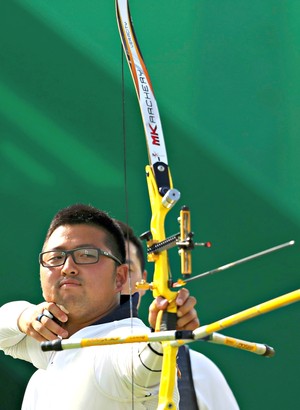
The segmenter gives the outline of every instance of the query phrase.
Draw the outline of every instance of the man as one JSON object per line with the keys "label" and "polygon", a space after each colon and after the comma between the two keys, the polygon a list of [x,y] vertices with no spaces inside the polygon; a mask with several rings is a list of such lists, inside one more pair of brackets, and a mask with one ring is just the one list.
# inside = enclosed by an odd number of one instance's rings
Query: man
{"label": "man", "polygon": [[[127,279],[127,267],[125,263],[125,247],[124,238],[117,224],[105,213],[88,205],[74,205],[58,212],[50,224],[40,257],[40,278],[44,301],[36,306],[23,301],[9,303],[0,308],[0,348],[7,354],[30,362],[39,369],[45,369],[34,374],[34,389],[29,391],[23,404],[24,409],[52,410],[56,409],[73,410],[106,408],[111,409],[132,409],[133,400],[136,409],[156,409],[162,360],[160,343],[91,347],[84,349],[65,350],[60,352],[42,352],[39,342],[61,338],[82,338],[107,337],[134,333],[139,334],[148,332],[148,328],[136,317],[128,318],[128,303],[121,304],[120,294]],[[183,321],[185,327],[194,319],[183,313]],[[183,312],[188,293],[180,295]],[[155,320],[156,308],[151,314],[151,321]],[[175,390],[174,401],[178,402],[178,396]]]}
{"label": "man", "polygon": [[[178,360],[178,366],[182,376],[178,380],[178,384],[180,396],[180,410],[190,410],[194,409],[207,410],[237,410],[239,407],[232,392],[223,375],[216,365],[209,359],[200,353],[184,346],[179,349]],[[127,282],[123,289],[122,293],[130,294],[135,292],[135,283],[147,279],[147,273],[145,269],[145,261],[142,243],[134,234],[133,230],[128,226],[122,222],[118,221],[119,224],[126,240],[126,261],[129,267],[129,274]],[[149,311],[157,312],[157,304],[152,304]],[[161,308],[164,308],[165,300],[157,301]],[[144,293],[144,290],[139,290],[140,300]],[[180,318],[177,323],[180,325]],[[141,303],[139,299],[138,305]]]}

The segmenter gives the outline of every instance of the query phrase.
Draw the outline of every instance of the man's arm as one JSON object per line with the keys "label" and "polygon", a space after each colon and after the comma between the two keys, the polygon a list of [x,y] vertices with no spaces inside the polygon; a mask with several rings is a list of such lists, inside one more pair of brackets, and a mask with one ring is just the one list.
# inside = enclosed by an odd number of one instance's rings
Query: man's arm
{"label": "man's arm", "polygon": [[29,302],[23,301],[16,302],[11,302],[4,305],[0,308],[0,349],[5,351],[5,349],[15,345],[19,343],[25,336],[21,331],[18,326],[18,320],[22,312],[28,308],[32,306]]}
{"label": "man's arm", "polygon": [[40,344],[37,337],[37,339],[30,337],[19,327],[20,319],[27,316],[28,312],[36,312],[37,306],[25,301],[14,301],[16,302],[11,302],[4,305],[0,308],[0,349],[7,355],[30,362],[37,367],[46,368],[50,354],[42,352],[40,348]]}

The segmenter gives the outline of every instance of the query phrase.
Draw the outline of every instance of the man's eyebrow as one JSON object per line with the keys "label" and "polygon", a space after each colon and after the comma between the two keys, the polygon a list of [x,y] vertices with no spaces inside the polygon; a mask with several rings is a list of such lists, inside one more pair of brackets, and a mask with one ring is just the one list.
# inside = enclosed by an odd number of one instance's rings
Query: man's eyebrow
{"label": "man's eyebrow", "polygon": [[83,244],[78,245],[76,248],[73,249],[88,247],[97,248],[99,247],[94,245],[94,244],[89,243],[85,243]]}
{"label": "man's eyebrow", "polygon": [[[71,249],[72,251],[72,249],[89,248],[97,248],[98,250],[98,247],[92,244],[81,244],[77,246],[76,247]],[[50,251],[66,251],[65,246],[56,246],[58,247],[51,248]]]}

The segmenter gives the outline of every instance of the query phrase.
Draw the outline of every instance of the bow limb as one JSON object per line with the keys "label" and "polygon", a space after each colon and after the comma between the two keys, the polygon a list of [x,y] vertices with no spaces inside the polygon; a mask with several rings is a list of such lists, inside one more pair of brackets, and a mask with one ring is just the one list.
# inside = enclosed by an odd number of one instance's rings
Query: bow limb
{"label": "bow limb", "polygon": [[[115,0],[117,19],[121,40],[134,83],[140,107],[145,132],[150,164],[146,166],[146,175],[152,215],[148,240],[148,246],[165,240],[165,217],[174,204],[178,201],[180,194],[173,186],[171,175],[168,165],[168,161],[159,113],[150,78],[137,42],[131,19],[128,0]],[[160,318],[155,330],[165,330],[175,328],[177,316],[176,298],[177,292],[170,291],[169,268],[167,250],[150,254],[148,260],[155,263],[153,282],[149,287],[153,292],[154,297],[161,296],[167,299],[169,303],[167,310]],[[159,395],[159,409],[176,409],[173,396],[176,380],[176,365],[177,347],[173,347],[167,342],[163,342],[163,355],[162,376]]]}

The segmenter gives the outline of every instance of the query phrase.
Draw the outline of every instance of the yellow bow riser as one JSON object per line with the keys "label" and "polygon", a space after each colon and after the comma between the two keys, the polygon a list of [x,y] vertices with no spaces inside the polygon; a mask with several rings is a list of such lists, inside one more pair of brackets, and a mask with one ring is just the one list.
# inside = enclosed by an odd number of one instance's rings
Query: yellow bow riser
{"label": "yellow bow riser", "polygon": [[[150,253],[148,257],[148,261],[155,262],[155,267],[152,286],[153,297],[162,296],[168,300],[169,304],[166,312],[159,314],[156,325],[155,331],[166,330],[175,326],[177,318],[177,307],[175,301],[177,292],[171,291],[168,285],[169,281],[168,273],[169,267],[167,251],[163,251],[158,253]],[[170,189],[163,198],[159,192],[155,177],[153,172],[151,166],[146,166],[146,172],[148,189],[152,214],[150,227],[152,238],[150,242],[148,242],[148,246],[165,239],[165,219],[167,214],[177,200],[177,196],[174,194],[176,198],[172,197],[173,188],[171,176],[169,171]],[[162,342],[164,358],[163,361],[161,381],[160,385],[158,410],[176,409],[173,399],[173,394],[176,381],[176,364],[178,347],[172,346],[167,342]]]}

